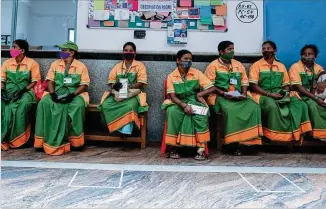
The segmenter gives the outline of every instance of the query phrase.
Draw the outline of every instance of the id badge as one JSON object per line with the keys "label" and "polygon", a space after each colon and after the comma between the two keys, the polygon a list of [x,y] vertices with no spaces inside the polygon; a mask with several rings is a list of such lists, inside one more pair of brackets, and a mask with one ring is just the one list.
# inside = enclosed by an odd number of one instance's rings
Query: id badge
{"label": "id badge", "polygon": [[120,83],[122,84],[122,87],[119,91],[119,98],[123,99],[124,98],[128,98],[128,79],[120,79]]}
{"label": "id badge", "polygon": [[233,78],[230,79],[230,84],[237,85],[237,79]]}
{"label": "id badge", "polygon": [[72,78],[66,77],[68,78],[64,78],[64,84],[71,84],[72,82]]}

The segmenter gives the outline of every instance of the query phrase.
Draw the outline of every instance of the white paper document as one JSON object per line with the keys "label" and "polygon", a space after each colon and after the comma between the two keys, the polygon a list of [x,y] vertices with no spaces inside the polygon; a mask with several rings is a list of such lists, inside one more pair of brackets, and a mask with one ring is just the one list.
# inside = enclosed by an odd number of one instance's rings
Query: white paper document
{"label": "white paper document", "polygon": [[192,108],[194,114],[201,115],[207,115],[208,109],[207,107],[204,107],[191,104],[187,104]]}
{"label": "white paper document", "polygon": [[128,79],[122,79],[121,77],[120,82],[122,85],[122,87],[119,91],[119,98],[124,99],[124,98],[128,98]]}
{"label": "white paper document", "polygon": [[109,20],[110,15],[110,11],[108,10],[94,10],[94,20]]}
{"label": "white paper document", "polygon": [[115,9],[114,12],[114,20],[129,20],[129,10],[127,9]]}
{"label": "white paper document", "polygon": [[239,91],[229,91],[231,92],[226,92],[223,94],[228,95],[235,97],[237,97],[242,96]]}

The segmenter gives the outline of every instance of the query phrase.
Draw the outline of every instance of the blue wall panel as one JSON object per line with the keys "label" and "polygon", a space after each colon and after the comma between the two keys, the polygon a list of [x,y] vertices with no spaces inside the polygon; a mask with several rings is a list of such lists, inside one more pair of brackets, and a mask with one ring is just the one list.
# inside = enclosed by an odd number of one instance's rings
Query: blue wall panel
{"label": "blue wall panel", "polygon": [[278,47],[277,57],[288,67],[299,59],[300,59],[300,49],[306,44],[316,44],[319,48],[321,53],[316,61],[326,69],[326,0],[264,0],[264,11],[265,15],[264,32],[265,40],[269,39],[275,41]]}

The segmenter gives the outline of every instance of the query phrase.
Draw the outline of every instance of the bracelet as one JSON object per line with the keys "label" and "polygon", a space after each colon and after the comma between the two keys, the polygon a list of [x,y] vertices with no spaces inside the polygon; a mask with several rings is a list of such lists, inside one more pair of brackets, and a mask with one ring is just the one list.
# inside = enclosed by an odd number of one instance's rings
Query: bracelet
{"label": "bracelet", "polygon": [[185,109],[188,105],[187,103],[186,106],[182,109]]}
{"label": "bracelet", "polygon": [[315,96],[314,99],[315,100],[317,101],[319,98],[318,96]]}
{"label": "bracelet", "polygon": [[268,97],[270,97],[270,93],[269,92],[265,95]]}

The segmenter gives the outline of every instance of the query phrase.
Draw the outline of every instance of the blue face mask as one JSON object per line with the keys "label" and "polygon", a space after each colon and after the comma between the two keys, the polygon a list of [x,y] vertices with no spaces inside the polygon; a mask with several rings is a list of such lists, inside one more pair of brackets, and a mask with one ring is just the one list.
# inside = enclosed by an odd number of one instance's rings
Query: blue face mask
{"label": "blue face mask", "polygon": [[186,60],[188,61],[181,61],[181,67],[185,69],[189,69],[192,65],[192,61],[190,60]]}
{"label": "blue face mask", "polygon": [[67,59],[70,55],[70,53],[69,52],[65,52],[61,51],[59,56],[60,56],[61,59]]}

